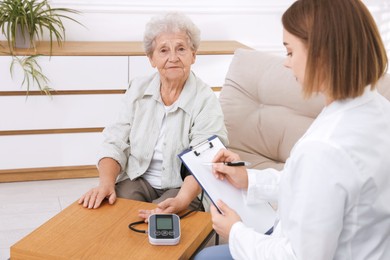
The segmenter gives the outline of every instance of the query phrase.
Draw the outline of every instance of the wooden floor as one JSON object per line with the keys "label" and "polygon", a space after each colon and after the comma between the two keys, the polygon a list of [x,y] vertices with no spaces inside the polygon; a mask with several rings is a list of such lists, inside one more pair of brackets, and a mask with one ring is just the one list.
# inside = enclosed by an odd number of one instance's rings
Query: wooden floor
{"label": "wooden floor", "polygon": [[99,183],[97,178],[85,178],[81,179],[69,179],[61,180],[39,181],[0,183],[0,260],[8,259],[10,255],[9,247],[55,215],[70,204],[77,200],[80,196],[90,188],[95,186]]}

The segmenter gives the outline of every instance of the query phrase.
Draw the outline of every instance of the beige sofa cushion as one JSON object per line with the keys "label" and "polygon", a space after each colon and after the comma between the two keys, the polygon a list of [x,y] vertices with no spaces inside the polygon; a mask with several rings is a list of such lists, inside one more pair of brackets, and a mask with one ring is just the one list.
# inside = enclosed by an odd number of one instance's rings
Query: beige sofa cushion
{"label": "beige sofa cushion", "polygon": [[[220,96],[220,101],[225,117],[225,123],[228,130],[229,142],[229,148],[238,153],[243,160],[252,162],[252,168],[262,169],[269,167],[281,169],[289,155],[291,148],[303,134],[324,106],[324,100],[322,96],[317,96],[306,100],[302,98],[301,89],[291,71],[283,66],[284,57],[278,56],[263,52],[252,50],[237,49],[235,53],[227,74]],[[386,81],[382,80],[380,89],[390,98],[390,80],[388,76]]]}

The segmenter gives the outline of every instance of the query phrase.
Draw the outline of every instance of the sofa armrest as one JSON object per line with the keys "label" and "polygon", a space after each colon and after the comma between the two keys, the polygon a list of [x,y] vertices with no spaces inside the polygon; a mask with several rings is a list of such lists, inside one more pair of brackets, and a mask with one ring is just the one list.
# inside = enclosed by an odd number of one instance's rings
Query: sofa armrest
{"label": "sofa armrest", "polygon": [[229,148],[238,153],[242,159],[252,162],[252,167],[260,169],[269,167],[281,169],[295,143],[303,134],[324,106],[324,98],[319,96],[304,100],[301,93],[301,88],[290,71],[283,66],[284,58],[264,52],[253,50],[237,49],[231,63],[219,98],[224,114],[230,144]]}

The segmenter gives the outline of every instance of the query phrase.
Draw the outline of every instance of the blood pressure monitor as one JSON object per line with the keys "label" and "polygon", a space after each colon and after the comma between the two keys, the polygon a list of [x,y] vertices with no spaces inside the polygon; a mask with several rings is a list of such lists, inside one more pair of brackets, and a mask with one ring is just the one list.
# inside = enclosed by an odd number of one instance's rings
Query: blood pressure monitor
{"label": "blood pressure monitor", "polygon": [[149,216],[148,223],[149,223],[148,230],[149,242],[154,245],[175,245],[179,243],[180,239],[180,218],[175,214],[154,214]]}

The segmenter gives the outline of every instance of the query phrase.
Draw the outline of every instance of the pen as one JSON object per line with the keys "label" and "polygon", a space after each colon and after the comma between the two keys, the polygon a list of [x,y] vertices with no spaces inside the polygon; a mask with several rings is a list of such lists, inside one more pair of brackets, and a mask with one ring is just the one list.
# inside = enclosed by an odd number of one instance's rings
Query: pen
{"label": "pen", "polygon": [[[250,162],[242,161],[234,161],[232,162],[214,162],[217,163],[222,163],[228,166],[250,166],[251,164]],[[215,163],[211,162],[204,162],[203,165],[212,165]]]}

